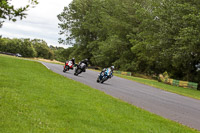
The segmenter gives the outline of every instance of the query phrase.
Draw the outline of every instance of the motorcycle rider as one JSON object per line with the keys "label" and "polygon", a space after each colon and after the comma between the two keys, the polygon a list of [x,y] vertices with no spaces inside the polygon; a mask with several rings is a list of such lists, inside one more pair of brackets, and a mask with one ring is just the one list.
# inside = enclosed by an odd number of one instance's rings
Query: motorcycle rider
{"label": "motorcycle rider", "polygon": [[81,73],[86,71],[86,67],[88,67],[88,59],[83,59],[85,60],[80,61],[75,70],[74,75],[77,76]]}
{"label": "motorcycle rider", "polygon": [[[102,70],[100,74],[98,74],[97,82],[99,83],[99,82],[103,83],[105,81],[109,78],[113,77],[113,74],[114,66],[112,66],[108,68],[105,68]],[[105,76],[106,74],[106,78]]]}
{"label": "motorcycle rider", "polygon": [[112,66],[108,68],[104,68],[101,72],[100,75],[106,71],[111,71],[111,75],[109,75],[109,78],[113,77],[114,66]]}
{"label": "motorcycle rider", "polygon": [[86,67],[88,67],[88,64],[89,62],[87,58],[79,62],[79,66],[83,63],[87,66],[83,68],[83,72],[86,72]]}
{"label": "motorcycle rider", "polygon": [[67,60],[66,59],[65,64],[69,61],[72,61],[73,65],[75,64],[75,58],[70,59],[72,60]]}
{"label": "motorcycle rider", "polygon": [[72,58],[71,60],[74,66],[75,62],[75,58]]}
{"label": "motorcycle rider", "polygon": [[[68,61],[72,61],[72,64],[74,67],[75,63],[75,58],[70,59],[72,60],[66,60],[65,63],[65,67]],[[73,69],[73,68],[72,67],[72,69]]]}

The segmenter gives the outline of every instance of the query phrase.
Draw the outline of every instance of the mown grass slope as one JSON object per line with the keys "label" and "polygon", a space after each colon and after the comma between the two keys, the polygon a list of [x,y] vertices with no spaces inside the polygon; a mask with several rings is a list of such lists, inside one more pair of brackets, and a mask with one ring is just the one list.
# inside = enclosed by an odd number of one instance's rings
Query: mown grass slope
{"label": "mown grass slope", "polygon": [[105,132],[138,133],[144,132],[163,133],[182,133],[199,132],[172,121],[163,118],[159,116],[155,115],[119,100],[107,95],[102,92],[75,81],[71,80],[52,72],[38,62],[29,61],[0,55],[0,132],[5,133],[11,133],[9,132],[18,133],[41,132],[59,133],[64,132],[74,132],[78,133],[83,132],[92,132],[107,133]]}

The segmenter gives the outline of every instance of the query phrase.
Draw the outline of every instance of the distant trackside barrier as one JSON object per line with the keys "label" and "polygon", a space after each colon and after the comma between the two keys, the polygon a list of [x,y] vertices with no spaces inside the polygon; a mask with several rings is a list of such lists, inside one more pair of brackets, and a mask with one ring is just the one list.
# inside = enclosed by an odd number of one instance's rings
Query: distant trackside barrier
{"label": "distant trackside barrier", "polygon": [[120,74],[124,75],[131,76],[131,72],[127,72],[119,71],[114,71],[114,73]]}
{"label": "distant trackside barrier", "polygon": [[198,83],[190,82],[186,81],[182,81],[168,78],[169,77],[164,77],[161,73],[159,76],[159,81],[161,81],[165,83],[170,84],[174,86],[177,86],[189,88],[197,89],[198,85]]}

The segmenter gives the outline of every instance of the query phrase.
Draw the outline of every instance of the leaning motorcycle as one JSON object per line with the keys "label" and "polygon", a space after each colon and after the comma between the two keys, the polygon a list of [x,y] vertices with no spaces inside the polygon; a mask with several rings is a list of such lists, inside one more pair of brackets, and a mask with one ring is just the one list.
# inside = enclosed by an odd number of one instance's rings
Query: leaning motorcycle
{"label": "leaning motorcycle", "polygon": [[86,64],[84,63],[80,63],[82,64],[78,64],[75,69],[74,75],[77,76],[81,73],[84,72],[85,72],[86,66]]}
{"label": "leaning motorcycle", "polygon": [[69,69],[72,69],[73,71],[73,62],[71,61],[66,61],[64,67],[63,72],[69,71]]}
{"label": "leaning motorcycle", "polygon": [[112,74],[112,71],[109,69],[105,70],[107,71],[102,72],[99,74],[98,75],[97,82],[99,83],[103,83],[110,78],[111,78]]}

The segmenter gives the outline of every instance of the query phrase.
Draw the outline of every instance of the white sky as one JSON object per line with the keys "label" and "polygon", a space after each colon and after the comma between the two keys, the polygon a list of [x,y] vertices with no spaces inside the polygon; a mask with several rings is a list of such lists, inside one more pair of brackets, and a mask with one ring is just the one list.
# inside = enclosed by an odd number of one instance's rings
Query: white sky
{"label": "white sky", "polygon": [[[17,38],[28,38],[32,39],[36,38],[38,39],[42,39],[47,42],[48,45],[50,45],[62,47],[66,48],[70,46],[68,45],[62,45],[58,43],[58,39],[62,36],[58,34],[60,29],[58,28],[58,24],[59,22],[57,18],[57,15],[61,13],[64,7],[70,5],[68,4],[72,2],[72,0],[38,0],[39,4],[34,8],[30,8],[28,12],[25,12],[28,14],[26,18],[22,20],[19,20],[15,22],[9,21],[5,21],[3,24],[2,28],[0,28],[0,35],[2,35],[2,37]],[[29,0],[14,0],[10,2],[16,7],[20,7],[23,6],[27,4]]]}

